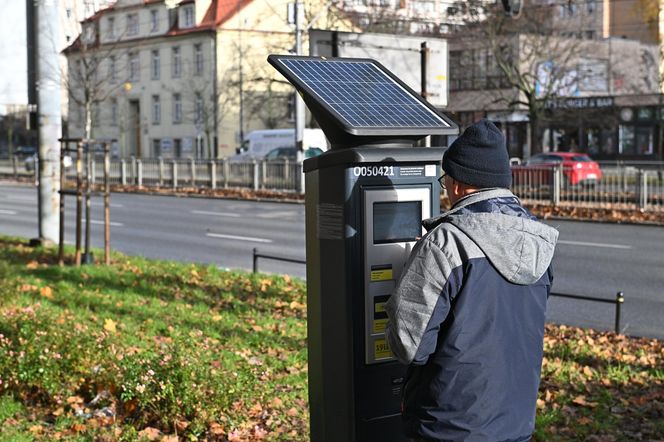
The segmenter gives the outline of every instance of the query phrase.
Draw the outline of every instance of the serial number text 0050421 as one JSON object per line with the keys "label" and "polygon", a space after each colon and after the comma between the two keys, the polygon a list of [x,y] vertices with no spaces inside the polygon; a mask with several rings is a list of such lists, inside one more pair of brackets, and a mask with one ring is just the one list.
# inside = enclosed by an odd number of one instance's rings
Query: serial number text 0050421
{"label": "serial number text 0050421", "polygon": [[353,168],[353,172],[354,176],[394,176],[394,166],[357,166]]}

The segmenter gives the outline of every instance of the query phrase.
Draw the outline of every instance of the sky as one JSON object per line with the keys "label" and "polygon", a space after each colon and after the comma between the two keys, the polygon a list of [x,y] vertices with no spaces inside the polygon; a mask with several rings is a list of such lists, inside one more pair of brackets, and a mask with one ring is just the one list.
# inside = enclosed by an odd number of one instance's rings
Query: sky
{"label": "sky", "polygon": [[0,114],[4,114],[6,104],[27,104],[27,60],[26,37],[26,18],[25,14],[26,0],[0,0]]}

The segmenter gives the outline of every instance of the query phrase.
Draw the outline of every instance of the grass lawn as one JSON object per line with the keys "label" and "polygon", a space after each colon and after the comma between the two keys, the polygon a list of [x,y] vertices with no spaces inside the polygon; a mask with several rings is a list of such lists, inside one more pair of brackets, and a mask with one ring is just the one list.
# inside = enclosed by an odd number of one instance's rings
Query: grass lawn
{"label": "grass lawn", "polygon": [[[156,440],[169,442],[191,440],[249,441],[308,441],[306,322],[305,286],[301,281],[283,277],[221,271],[213,266],[189,265],[115,255],[112,266],[57,267],[54,250],[29,248],[24,241],[0,237],[0,432],[2,441],[60,440],[77,441]],[[535,439],[539,441],[562,440],[664,440],[664,346],[657,340],[636,339],[566,327],[548,326]]]}

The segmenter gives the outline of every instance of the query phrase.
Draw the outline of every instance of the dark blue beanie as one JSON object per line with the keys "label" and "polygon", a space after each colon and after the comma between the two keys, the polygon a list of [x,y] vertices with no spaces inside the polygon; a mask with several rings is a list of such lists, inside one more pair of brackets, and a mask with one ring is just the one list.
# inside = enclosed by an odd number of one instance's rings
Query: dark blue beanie
{"label": "dark blue beanie", "polygon": [[480,188],[497,187],[510,188],[512,179],[505,139],[499,129],[487,119],[482,120],[468,127],[461,136],[454,141],[443,156],[442,167],[444,171],[457,181]]}

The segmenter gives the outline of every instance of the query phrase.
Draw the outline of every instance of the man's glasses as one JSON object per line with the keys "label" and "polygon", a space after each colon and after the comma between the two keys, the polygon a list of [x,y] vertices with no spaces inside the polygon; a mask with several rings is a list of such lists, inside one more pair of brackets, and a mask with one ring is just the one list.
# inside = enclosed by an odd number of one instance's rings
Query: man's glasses
{"label": "man's glasses", "polygon": [[444,180],[446,175],[444,172],[438,179],[440,186],[443,190],[446,190],[445,183],[444,185]]}

